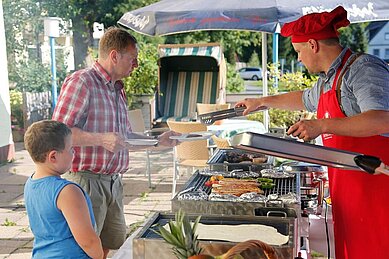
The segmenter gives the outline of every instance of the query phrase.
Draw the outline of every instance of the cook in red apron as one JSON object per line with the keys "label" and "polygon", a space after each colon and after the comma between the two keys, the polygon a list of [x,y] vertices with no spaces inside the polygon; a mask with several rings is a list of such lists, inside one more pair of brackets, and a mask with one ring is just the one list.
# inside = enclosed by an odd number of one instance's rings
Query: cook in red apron
{"label": "cook in red apron", "polygon": [[[389,176],[383,175],[371,175],[366,172],[328,168],[330,191],[332,203],[332,211],[333,215],[336,259],[382,259],[389,258]],[[389,138],[381,136],[363,137],[355,137],[339,136],[330,134],[326,134],[321,136],[325,146],[379,157],[385,164],[389,164]],[[338,69],[333,84],[332,89],[321,95],[319,101],[317,114],[318,119],[325,118],[342,118],[346,117],[342,111],[339,104],[336,92],[336,88],[339,74],[343,66],[350,56],[351,52],[349,49],[344,57],[341,65]]]}

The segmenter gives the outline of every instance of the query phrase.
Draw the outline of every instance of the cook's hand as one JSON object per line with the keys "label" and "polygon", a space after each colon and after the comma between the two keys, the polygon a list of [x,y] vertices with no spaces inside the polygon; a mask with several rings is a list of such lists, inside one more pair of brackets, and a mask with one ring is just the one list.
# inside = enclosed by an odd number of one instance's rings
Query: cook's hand
{"label": "cook's hand", "polygon": [[112,132],[108,133],[102,133],[101,142],[102,142],[101,145],[102,146],[109,151],[113,153],[116,153],[123,149],[125,149],[127,146],[122,135],[118,133]]}
{"label": "cook's hand", "polygon": [[322,134],[321,127],[321,121],[319,120],[301,120],[293,125],[288,129],[287,134],[296,137],[305,141],[309,141],[316,138],[317,137],[321,134]]}
{"label": "cook's hand", "polygon": [[243,113],[243,115],[247,115],[248,113],[256,110],[260,108],[260,107],[264,107],[263,103],[261,98],[245,98],[244,100],[240,101],[235,104],[235,107],[246,107],[246,108]]}
{"label": "cook's hand", "polygon": [[166,132],[165,132],[158,137],[159,143],[158,141],[158,145],[166,146],[169,147],[173,147],[179,144],[180,143],[179,141],[174,139],[170,139],[170,136],[179,136],[183,134],[176,132],[172,131],[168,131]]}

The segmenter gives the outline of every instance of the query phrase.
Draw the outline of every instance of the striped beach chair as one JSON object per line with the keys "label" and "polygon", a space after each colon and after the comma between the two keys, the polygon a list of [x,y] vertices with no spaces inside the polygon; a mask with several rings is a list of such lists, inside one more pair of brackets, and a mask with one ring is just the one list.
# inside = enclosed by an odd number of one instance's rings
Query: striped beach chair
{"label": "striped beach chair", "polygon": [[159,45],[159,85],[156,97],[155,114],[154,125],[166,125],[167,120],[180,121],[191,121],[195,119],[196,115],[196,103],[225,103],[226,67],[222,50],[219,44],[215,43],[207,44],[181,44]]}

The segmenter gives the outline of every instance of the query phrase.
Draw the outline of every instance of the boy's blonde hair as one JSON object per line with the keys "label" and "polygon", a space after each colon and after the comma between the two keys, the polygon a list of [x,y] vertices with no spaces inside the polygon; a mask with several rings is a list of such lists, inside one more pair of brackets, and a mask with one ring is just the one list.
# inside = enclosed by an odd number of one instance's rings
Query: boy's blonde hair
{"label": "boy's blonde hair", "polygon": [[54,150],[59,151],[63,151],[65,147],[65,138],[71,134],[71,131],[68,126],[61,122],[50,120],[44,120],[42,121],[36,122],[29,126],[25,134],[24,139],[24,143],[27,150],[32,158],[34,162],[45,162],[48,153]]}

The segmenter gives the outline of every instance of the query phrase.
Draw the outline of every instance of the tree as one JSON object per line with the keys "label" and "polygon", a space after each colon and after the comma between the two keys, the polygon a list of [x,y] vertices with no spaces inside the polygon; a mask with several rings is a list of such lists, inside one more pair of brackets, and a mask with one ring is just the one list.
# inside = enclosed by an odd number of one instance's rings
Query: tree
{"label": "tree", "polygon": [[93,23],[96,22],[104,23],[106,28],[115,24],[121,14],[116,11],[116,6],[126,1],[122,0],[117,0],[113,2],[109,0],[72,0],[68,1],[54,0],[33,0],[41,5],[43,9],[47,11],[47,16],[56,16],[66,20],[72,20],[72,25],[71,30],[73,31],[74,53],[75,65],[76,69],[85,67],[85,61],[88,55],[88,50],[93,44]]}
{"label": "tree", "polygon": [[256,51],[254,51],[251,56],[249,60],[248,65],[251,67],[260,67],[260,62],[258,54]]}
{"label": "tree", "polygon": [[[50,69],[47,65],[43,65],[41,57],[39,35],[43,34],[43,25],[41,17],[42,9],[40,5],[30,0],[23,0],[17,1],[3,0],[4,13],[4,17],[6,40],[9,77],[11,84],[20,91],[27,91],[34,92],[45,91],[50,89],[51,76]],[[30,51],[28,47],[30,45],[36,46],[35,52]]]}
{"label": "tree", "polygon": [[[8,63],[14,66],[16,57],[25,57],[25,53],[27,52],[27,45],[36,45],[40,42],[36,40],[39,33],[43,29],[43,25],[41,21],[41,15],[42,11],[40,5],[37,5],[34,1],[28,0],[21,0],[17,1],[9,0],[3,0],[5,35],[6,33],[6,39]],[[40,53],[38,52],[36,56],[40,60]],[[26,37],[26,35],[32,35],[32,37]]]}
{"label": "tree", "polygon": [[170,44],[189,43],[199,43],[218,42],[222,45],[225,57],[226,57],[228,63],[235,64],[236,58],[241,56],[245,52],[245,48],[251,47],[252,48],[258,48],[261,43],[261,34],[257,32],[241,31],[227,31],[199,31],[195,32],[183,33],[171,35],[165,37],[166,43]]}
{"label": "tree", "polygon": [[136,1],[118,0],[114,1],[108,0],[72,0],[68,1],[56,0],[33,0],[42,5],[42,6],[47,11],[47,16],[55,16],[72,21],[72,25],[74,48],[75,65],[77,69],[85,67],[87,55],[88,56],[90,47],[93,46],[93,23],[96,22],[103,23],[105,28],[116,25],[116,23],[123,14],[125,12],[157,1],[155,0],[134,0]]}
{"label": "tree", "polygon": [[130,106],[133,103],[134,95],[149,94],[153,94],[158,83],[158,67],[157,62],[158,58],[157,49],[156,45],[152,44],[147,44],[139,41],[139,47],[138,60],[139,66],[132,72],[131,76],[124,79],[125,89]]}
{"label": "tree", "polygon": [[368,43],[368,38],[365,29],[366,28],[368,23],[357,23],[355,24],[351,24],[350,26],[341,29],[340,40],[341,45],[345,47],[349,47],[352,51],[359,52],[365,52],[367,51]]}

